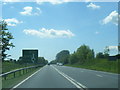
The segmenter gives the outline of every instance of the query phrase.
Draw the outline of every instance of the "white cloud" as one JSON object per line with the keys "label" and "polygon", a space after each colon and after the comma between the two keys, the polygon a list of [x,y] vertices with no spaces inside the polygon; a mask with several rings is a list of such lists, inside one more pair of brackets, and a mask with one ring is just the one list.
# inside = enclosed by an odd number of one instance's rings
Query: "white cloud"
{"label": "white cloud", "polygon": [[35,10],[36,11],[32,14],[35,15],[40,15],[42,12],[40,8],[36,7]]}
{"label": "white cloud", "polygon": [[118,46],[108,46],[104,48],[105,51],[106,48],[110,50],[109,51],[110,56],[113,55],[115,55],[119,53]]}
{"label": "white cloud", "polygon": [[1,0],[4,2],[20,2],[22,0]]}
{"label": "white cloud", "polygon": [[31,15],[32,10],[33,8],[28,6],[23,8],[25,10],[22,12],[20,12],[20,14],[25,15]]}
{"label": "white cloud", "polygon": [[40,11],[41,11],[41,9],[37,7],[35,8]]}
{"label": "white cloud", "polygon": [[41,13],[41,9],[37,7],[33,10],[33,7],[27,6],[23,8],[24,10],[24,11],[19,13],[22,15],[29,15],[27,16],[32,15],[39,15]]}
{"label": "white cloud", "polygon": [[64,2],[61,0],[36,0],[37,4],[41,4],[45,2],[48,2],[52,4],[60,4]]}
{"label": "white cloud", "polygon": [[94,0],[85,0],[85,2],[92,2]]}
{"label": "white cloud", "polygon": [[118,46],[109,46],[107,47],[111,50],[118,50]]}
{"label": "white cloud", "polygon": [[37,36],[41,38],[48,38],[46,37],[50,38],[54,38],[67,37],[72,37],[75,35],[69,30],[61,30],[49,29],[43,28],[39,30],[30,29],[26,29],[22,31],[27,35],[30,35]]}
{"label": "white cloud", "polygon": [[20,21],[15,18],[10,18],[12,19],[5,19],[6,23],[7,21],[8,26],[16,26],[18,24],[23,23],[23,21]]}
{"label": "white cloud", "polygon": [[70,2],[90,2],[92,0],[36,0],[37,4],[41,4],[45,2],[48,2],[54,5],[59,4]]}
{"label": "white cloud", "polygon": [[[117,0],[36,0],[37,4],[41,4],[45,2],[48,2],[54,5],[59,4],[70,2],[111,2],[109,1],[114,2],[119,1]],[[101,7],[94,4],[91,4],[95,9],[98,8],[99,8]],[[96,7],[94,7],[94,6],[95,6]]]}
{"label": "white cloud", "polygon": [[118,21],[120,18],[120,14],[119,16],[117,11],[112,11],[109,15],[102,20],[102,23],[105,24],[112,22],[113,24],[118,25]]}
{"label": "white cloud", "polygon": [[8,3],[4,2],[3,1],[3,5],[6,5]]}
{"label": "white cloud", "polygon": [[92,3],[88,4],[90,5],[87,5],[88,8],[97,9],[101,8],[101,7]]}
{"label": "white cloud", "polygon": [[101,32],[96,31],[95,34],[99,34]]}
{"label": "white cloud", "polygon": [[4,2],[34,2],[38,1],[43,3],[44,2],[49,2],[54,3],[54,1],[57,5],[59,2],[65,3],[63,2],[119,2],[119,0],[1,0]]}

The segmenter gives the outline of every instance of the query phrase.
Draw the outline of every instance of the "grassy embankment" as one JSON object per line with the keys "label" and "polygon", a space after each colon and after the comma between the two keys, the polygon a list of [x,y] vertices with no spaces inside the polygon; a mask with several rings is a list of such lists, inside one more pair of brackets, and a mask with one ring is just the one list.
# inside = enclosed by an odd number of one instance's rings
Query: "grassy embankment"
{"label": "grassy embankment", "polygon": [[20,64],[19,64],[12,62],[2,62],[2,71],[3,73],[8,72],[12,70],[13,70],[26,67],[30,66],[34,66],[32,65]]}
{"label": "grassy embankment", "polygon": [[[14,78],[13,74],[10,74],[8,75],[6,81],[3,77],[2,80],[2,88],[11,88],[26,78],[32,74],[39,69],[41,68],[39,67],[40,68],[35,68],[28,71],[29,72],[24,72],[24,73],[23,75],[23,71],[19,72],[16,72],[16,77]],[[22,65],[10,62],[6,62],[2,63],[2,66],[3,72],[7,72],[13,70],[26,67],[26,65],[23,65],[22,63]],[[31,66],[30,64],[29,66]]]}
{"label": "grassy embankment", "polygon": [[96,60],[92,60],[88,61],[83,64],[75,63],[77,64],[68,64],[65,66],[70,66],[75,67],[88,69],[100,71],[110,72],[115,73],[120,73],[120,71],[118,71],[119,69],[118,70],[119,67],[118,62],[119,64],[120,60],[114,61],[109,61],[105,59],[100,59]]}

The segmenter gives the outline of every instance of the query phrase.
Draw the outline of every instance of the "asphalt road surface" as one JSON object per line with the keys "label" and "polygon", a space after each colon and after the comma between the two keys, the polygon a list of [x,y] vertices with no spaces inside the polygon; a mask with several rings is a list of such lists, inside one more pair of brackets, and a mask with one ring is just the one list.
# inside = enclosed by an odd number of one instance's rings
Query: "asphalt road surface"
{"label": "asphalt road surface", "polygon": [[45,66],[27,78],[12,88],[118,88],[118,74],[114,74],[105,72],[90,70],[78,68],[63,66],[51,65],[47,65]]}

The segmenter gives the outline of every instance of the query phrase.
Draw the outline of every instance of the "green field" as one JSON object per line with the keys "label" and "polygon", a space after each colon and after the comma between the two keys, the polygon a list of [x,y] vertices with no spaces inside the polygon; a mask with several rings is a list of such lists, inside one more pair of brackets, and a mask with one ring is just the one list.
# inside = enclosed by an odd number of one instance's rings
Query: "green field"
{"label": "green field", "polygon": [[89,60],[87,61],[83,64],[75,63],[77,64],[68,64],[65,66],[70,66],[75,67],[82,68],[95,70],[109,72],[116,73],[120,73],[118,70],[118,61],[120,60],[114,61],[109,61],[105,59],[96,59],[98,60],[95,59],[93,60]]}

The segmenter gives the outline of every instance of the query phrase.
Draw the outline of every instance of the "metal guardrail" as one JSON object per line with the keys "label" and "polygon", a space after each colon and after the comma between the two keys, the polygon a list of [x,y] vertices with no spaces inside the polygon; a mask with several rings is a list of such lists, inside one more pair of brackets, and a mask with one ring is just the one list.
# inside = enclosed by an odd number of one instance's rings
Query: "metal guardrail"
{"label": "metal guardrail", "polygon": [[28,69],[37,68],[38,67],[42,67],[44,65],[38,65],[36,66],[32,66],[19,69],[13,70],[12,71],[1,74],[0,73],[0,77],[4,77],[5,81],[6,79],[6,78],[8,75],[13,73],[14,79],[16,76],[16,72],[20,71],[18,72],[20,72],[19,75],[20,75],[22,70],[23,70],[23,74],[26,72],[24,71],[28,72]]}

